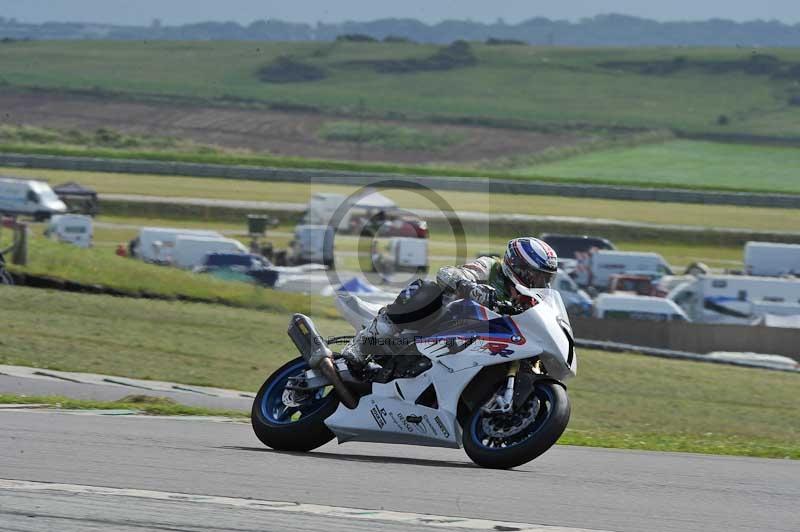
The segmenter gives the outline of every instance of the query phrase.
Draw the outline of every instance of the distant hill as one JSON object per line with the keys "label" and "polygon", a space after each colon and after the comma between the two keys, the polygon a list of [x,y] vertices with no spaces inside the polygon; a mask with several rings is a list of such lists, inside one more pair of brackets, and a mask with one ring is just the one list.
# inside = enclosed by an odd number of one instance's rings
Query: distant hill
{"label": "distant hill", "polygon": [[431,25],[412,19],[384,19],[367,22],[350,22],[312,25],[270,20],[260,20],[244,26],[234,22],[208,22],[178,26],[163,26],[156,21],[150,26],[119,26],[78,22],[60,23],[28,24],[0,17],[0,39],[13,40],[94,39],[125,40],[247,40],[270,41],[332,41],[342,35],[356,35],[389,40],[405,39],[425,43],[449,43],[457,40],[507,42],[516,41],[538,45],[577,46],[647,46],[800,47],[800,24],[789,25],[776,21],[754,21],[739,23],[721,19],[693,22],[662,22],[622,15],[607,14],[574,22],[536,18],[514,24],[507,24],[501,21],[490,24],[468,21],[451,20]]}

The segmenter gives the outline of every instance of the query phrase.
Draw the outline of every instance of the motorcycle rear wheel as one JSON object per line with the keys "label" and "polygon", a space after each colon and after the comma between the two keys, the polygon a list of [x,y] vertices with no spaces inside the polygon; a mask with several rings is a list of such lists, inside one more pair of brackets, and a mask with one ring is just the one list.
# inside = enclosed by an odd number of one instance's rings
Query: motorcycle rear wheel
{"label": "motorcycle rear wheel", "polygon": [[[511,439],[496,438],[486,433],[483,427],[486,414],[479,407],[470,413],[464,427],[462,440],[465,451],[473,462],[483,467],[497,469],[508,469],[522,465],[536,458],[548,450],[562,435],[569,421],[571,409],[567,393],[563,386],[555,382],[542,380],[535,384],[534,392],[529,400],[539,399],[539,407],[534,419],[528,425]],[[487,402],[494,393],[485,398]]]}
{"label": "motorcycle rear wheel", "polygon": [[298,375],[307,370],[308,366],[304,359],[298,358],[287,363],[272,374],[264,383],[254,399],[251,414],[251,424],[258,439],[267,446],[276,450],[299,452],[307,452],[323,445],[333,439],[334,435],[324,423],[325,419],[334,413],[340,404],[335,391],[329,389],[327,394],[318,394],[309,403],[299,407],[286,407],[282,399],[284,389],[289,378]]}

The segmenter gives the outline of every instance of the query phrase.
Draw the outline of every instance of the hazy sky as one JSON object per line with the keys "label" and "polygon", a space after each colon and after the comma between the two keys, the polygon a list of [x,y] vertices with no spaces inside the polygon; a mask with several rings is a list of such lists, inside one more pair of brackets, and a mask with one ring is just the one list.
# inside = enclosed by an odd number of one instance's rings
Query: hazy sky
{"label": "hazy sky", "polygon": [[762,0],[758,1],[728,0],[567,0],[552,1],[534,0],[397,0],[390,1],[368,0],[131,0],[0,0],[0,16],[28,22],[61,21],[81,21],[136,25],[149,24],[152,19],[160,18],[166,25],[211,20],[248,23],[254,20],[270,18],[301,22],[338,22],[346,20],[369,20],[388,17],[416,18],[428,22],[435,22],[445,19],[470,19],[478,21],[492,21],[501,18],[510,23],[538,16],[573,20],[597,14],[614,12],[661,20],[698,20],[712,18],[723,18],[735,20],[776,19],[789,23],[800,23],[800,0]]}

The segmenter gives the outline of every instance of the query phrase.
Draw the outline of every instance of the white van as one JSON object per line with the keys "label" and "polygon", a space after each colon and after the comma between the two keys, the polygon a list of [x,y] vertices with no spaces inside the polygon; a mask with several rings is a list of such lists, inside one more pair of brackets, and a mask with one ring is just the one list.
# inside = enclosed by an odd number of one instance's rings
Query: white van
{"label": "white van", "polygon": [[201,237],[224,238],[218,231],[154,227],[142,227],[140,231],[138,237],[132,241],[130,245],[131,255],[144,261],[164,264],[172,263],[175,244],[179,235]]}
{"label": "white van", "polygon": [[793,275],[800,276],[800,245],[768,242],[751,242],[746,243],[744,250],[744,262],[746,274],[754,276],[776,276]]}
{"label": "white van", "polygon": [[67,207],[53,191],[47,183],[33,180],[0,177],[0,213],[7,214],[32,216],[37,221],[45,220],[56,214],[62,214],[67,212]]}
{"label": "white van", "polygon": [[628,252],[612,250],[598,250],[590,255],[584,260],[579,261],[574,274],[575,281],[582,287],[590,286],[600,290],[607,290],[612,276],[624,274],[629,275],[646,275],[657,278],[673,273],[669,265],[662,256],[656,253],[644,252]]}
{"label": "white van", "polygon": [[624,319],[658,321],[690,321],[686,313],[674,302],[668,299],[656,297],[631,295],[601,294],[595,301],[594,314],[596,318],[605,319]]}
{"label": "white van", "polygon": [[294,237],[290,244],[289,262],[293,265],[313,263],[322,264],[329,267],[333,267],[334,263],[334,228],[324,225],[298,225],[295,229]]}
{"label": "white van", "polygon": [[213,253],[236,254],[234,253],[249,254],[249,250],[240,242],[236,240],[222,237],[210,237],[190,235],[180,235],[176,238],[174,249],[172,253],[172,264],[180,268],[189,269],[204,265],[206,256]]}
{"label": "white van", "polygon": [[64,243],[69,243],[82,248],[87,248],[91,247],[93,238],[93,221],[90,216],[74,214],[52,215],[44,234],[48,237]]}

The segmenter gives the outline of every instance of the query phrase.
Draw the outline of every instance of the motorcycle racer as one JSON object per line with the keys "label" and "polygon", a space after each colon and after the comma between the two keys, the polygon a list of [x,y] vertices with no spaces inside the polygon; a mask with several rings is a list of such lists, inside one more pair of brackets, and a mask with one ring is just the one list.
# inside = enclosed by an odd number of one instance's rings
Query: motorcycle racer
{"label": "motorcycle racer", "polygon": [[363,366],[374,350],[369,347],[389,345],[392,338],[402,330],[416,330],[438,318],[443,310],[444,297],[470,299],[491,309],[500,301],[509,301],[519,305],[531,304],[513,287],[519,285],[529,288],[548,288],[557,271],[558,260],[555,251],[545,242],[533,237],[523,237],[510,240],[502,258],[484,256],[460,267],[446,266],[438,271],[435,282],[422,280],[413,281],[398,296],[394,302],[384,307],[372,322],[358,333],[356,337],[342,353],[347,360]]}

